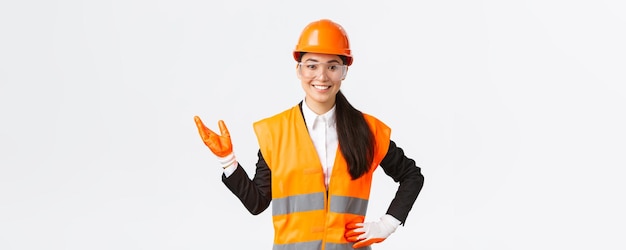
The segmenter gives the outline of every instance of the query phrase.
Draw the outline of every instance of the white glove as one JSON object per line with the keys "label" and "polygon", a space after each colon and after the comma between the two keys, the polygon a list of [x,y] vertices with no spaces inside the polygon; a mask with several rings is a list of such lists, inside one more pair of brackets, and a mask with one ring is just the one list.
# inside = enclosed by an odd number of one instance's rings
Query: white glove
{"label": "white glove", "polygon": [[359,248],[372,245],[372,244],[382,242],[394,232],[401,223],[399,220],[390,215],[386,214],[387,215],[382,216],[379,221],[374,222],[356,223],[350,223],[346,225],[347,231],[345,236],[347,240],[351,242],[355,242],[352,248]]}

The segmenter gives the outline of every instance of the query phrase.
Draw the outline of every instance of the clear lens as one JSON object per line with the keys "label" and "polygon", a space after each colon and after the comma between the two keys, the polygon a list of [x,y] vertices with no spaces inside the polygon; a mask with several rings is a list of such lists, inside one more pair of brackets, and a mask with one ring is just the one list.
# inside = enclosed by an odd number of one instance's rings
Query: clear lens
{"label": "clear lens", "polygon": [[332,80],[339,80],[345,78],[347,70],[347,66],[336,63],[329,63],[307,62],[298,63],[301,76],[307,78],[317,78],[323,75],[328,77]]}

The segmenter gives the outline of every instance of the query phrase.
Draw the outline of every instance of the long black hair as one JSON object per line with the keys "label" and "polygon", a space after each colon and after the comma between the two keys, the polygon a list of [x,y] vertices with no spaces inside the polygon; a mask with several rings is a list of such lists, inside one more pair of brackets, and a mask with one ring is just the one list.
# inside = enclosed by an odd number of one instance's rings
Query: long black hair
{"label": "long black hair", "polygon": [[[347,163],[349,173],[353,179],[357,179],[368,172],[373,161],[374,156],[375,140],[372,132],[361,111],[353,107],[340,90],[336,95],[335,103],[336,121],[338,140],[340,150]],[[345,65],[348,59],[345,56],[339,55]],[[300,62],[302,57],[306,52],[301,52],[298,59]]]}
{"label": "long black hair", "polygon": [[375,143],[374,136],[362,113],[351,105],[340,90],[336,95],[336,122],[339,147],[347,163],[348,169],[352,179],[356,179],[368,172],[374,156],[374,149]]}

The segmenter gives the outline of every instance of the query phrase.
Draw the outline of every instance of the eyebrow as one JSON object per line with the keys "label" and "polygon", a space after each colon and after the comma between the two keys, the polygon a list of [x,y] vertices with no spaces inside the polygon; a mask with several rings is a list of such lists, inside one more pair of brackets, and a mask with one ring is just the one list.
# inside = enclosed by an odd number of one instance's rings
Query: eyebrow
{"label": "eyebrow", "polygon": [[[326,62],[329,63],[339,63],[341,62],[335,59],[333,59]],[[315,62],[320,62],[316,59],[310,58],[304,61],[306,62],[310,61]]]}

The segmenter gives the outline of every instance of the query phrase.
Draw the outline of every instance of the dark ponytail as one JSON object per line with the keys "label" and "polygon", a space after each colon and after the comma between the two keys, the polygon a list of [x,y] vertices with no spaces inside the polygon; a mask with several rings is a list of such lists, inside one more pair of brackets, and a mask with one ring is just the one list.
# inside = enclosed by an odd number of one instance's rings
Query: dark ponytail
{"label": "dark ponytail", "polygon": [[368,172],[371,164],[373,160],[375,143],[374,136],[362,113],[351,105],[340,90],[336,95],[336,121],[339,147],[347,163],[348,169],[352,179],[356,179]]}

